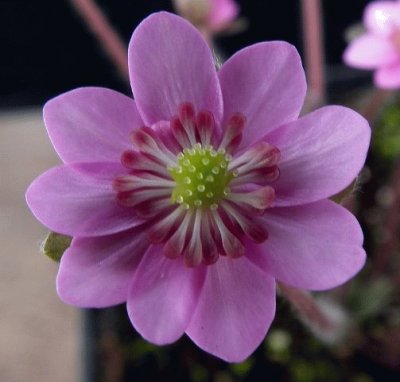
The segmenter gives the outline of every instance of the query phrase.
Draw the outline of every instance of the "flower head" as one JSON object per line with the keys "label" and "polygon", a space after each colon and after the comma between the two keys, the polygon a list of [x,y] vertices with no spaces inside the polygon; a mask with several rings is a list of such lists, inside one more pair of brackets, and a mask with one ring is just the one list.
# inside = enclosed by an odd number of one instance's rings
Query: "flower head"
{"label": "flower head", "polygon": [[172,343],[185,333],[201,348],[228,361],[242,361],[262,342],[275,314],[275,279],[299,288],[319,290],[335,287],[352,277],[364,264],[363,237],[358,222],[348,211],[327,199],[350,184],[363,165],[370,138],[369,125],[360,115],[342,106],[325,107],[298,120],[306,90],[304,74],[296,48],[284,42],[259,43],[237,52],[217,73],[210,49],[195,28],[179,17],[166,13],[157,13],[144,20],[135,31],[129,46],[129,66],[134,99],[101,87],[76,89],[49,101],[44,108],[45,123],[54,146],[64,164],[48,171],[36,179],[27,191],[27,201],[35,216],[52,230],[75,237],[62,259],[57,280],[57,291],[64,302],[85,307],[103,307],[126,302],[129,316],[134,326],[144,338],[157,344]]}
{"label": "flower head", "polygon": [[206,29],[211,32],[219,32],[226,28],[235,20],[239,13],[239,7],[235,0],[174,0],[174,4],[176,9],[179,13],[198,27],[202,29]]}
{"label": "flower head", "polygon": [[400,87],[400,0],[396,1],[376,1],[369,4],[364,11],[364,23],[366,30],[364,34],[357,38],[349,45],[344,54],[344,61],[348,65],[363,69],[375,69],[374,80],[376,86],[383,88],[396,88]]}

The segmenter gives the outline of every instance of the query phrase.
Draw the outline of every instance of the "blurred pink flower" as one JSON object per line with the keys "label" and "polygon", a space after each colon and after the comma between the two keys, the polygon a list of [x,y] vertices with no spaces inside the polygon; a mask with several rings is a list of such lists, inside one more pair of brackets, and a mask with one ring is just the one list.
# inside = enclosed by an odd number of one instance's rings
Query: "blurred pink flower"
{"label": "blurred pink flower", "polygon": [[375,69],[374,80],[375,85],[382,88],[396,88],[400,87],[400,1],[377,1],[369,4],[366,8],[364,14],[364,24],[366,29],[365,33],[355,39],[348,47],[344,53],[344,61],[348,65],[363,69]]}
{"label": "blurred pink flower", "polygon": [[370,130],[366,120],[352,110],[338,106],[325,107],[298,119],[306,91],[304,72],[296,48],[284,42],[260,43],[239,51],[217,71],[209,48],[196,29],[179,17],[164,12],[149,16],[136,28],[129,46],[129,66],[134,99],[104,88],[82,88],[71,91],[49,101],[44,108],[45,123],[54,146],[64,164],[39,176],[27,190],[27,201],[35,216],[50,229],[74,237],[71,246],[62,257],[57,282],[58,293],[65,302],[84,307],[104,307],[125,302],[133,325],[144,338],[159,345],[174,342],[185,332],[199,347],[227,361],[241,361],[251,354],[264,338],[275,315],[275,279],[301,289],[322,290],[338,286],[358,272],[364,263],[363,236],[358,222],[347,210],[327,199],[350,184],[363,166],[370,138]]}
{"label": "blurred pink flower", "polygon": [[219,32],[226,28],[238,17],[239,11],[239,5],[233,0],[174,0],[175,7],[178,12],[198,27],[207,29],[210,32]]}

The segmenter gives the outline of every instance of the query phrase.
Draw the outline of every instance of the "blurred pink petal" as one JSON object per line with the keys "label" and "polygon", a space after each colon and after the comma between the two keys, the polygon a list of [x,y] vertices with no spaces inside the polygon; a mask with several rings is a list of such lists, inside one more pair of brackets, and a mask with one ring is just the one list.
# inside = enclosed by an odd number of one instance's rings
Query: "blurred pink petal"
{"label": "blurred pink petal", "polygon": [[219,29],[223,26],[235,20],[239,13],[239,7],[237,3],[233,0],[211,0],[210,3],[211,8],[208,17],[208,22],[209,26],[213,29]]}
{"label": "blurred pink petal", "polygon": [[393,44],[387,38],[380,35],[368,34],[364,34],[353,41],[352,43],[345,52],[344,56],[344,60],[346,64],[360,68],[367,69],[374,69],[381,66],[395,61],[399,59],[399,52],[397,52]]}
{"label": "blurred pink petal", "polygon": [[386,36],[391,34],[394,28],[400,28],[400,2],[397,0],[395,1],[374,1],[368,4],[365,9],[363,21],[367,29],[374,33],[381,34]]}
{"label": "blurred pink petal", "polygon": [[388,89],[395,89],[400,88],[400,57],[398,57],[397,61],[390,65],[379,68],[375,73],[374,78],[375,83],[380,87]]}
{"label": "blurred pink petal", "polygon": [[375,69],[374,82],[377,87],[389,89],[394,89],[399,87],[400,81],[398,74],[400,70],[400,1],[376,1],[371,3],[365,8],[364,15],[364,22],[367,32],[350,43],[343,55],[343,60],[347,65],[362,69]]}

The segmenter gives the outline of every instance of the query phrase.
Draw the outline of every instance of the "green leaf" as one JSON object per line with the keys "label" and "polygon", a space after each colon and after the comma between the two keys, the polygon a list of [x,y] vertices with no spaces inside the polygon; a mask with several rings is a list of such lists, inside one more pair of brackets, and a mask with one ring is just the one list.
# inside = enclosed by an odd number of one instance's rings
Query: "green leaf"
{"label": "green leaf", "polygon": [[67,250],[71,243],[72,237],[67,236],[63,235],[53,232],[49,232],[49,233],[42,243],[41,247],[41,251],[47,256],[53,260],[59,262],[63,254]]}
{"label": "green leaf", "polygon": [[346,188],[330,198],[333,201],[339,204],[340,204],[343,202],[352,195],[353,191],[357,188],[357,179],[358,178],[354,179],[352,183],[347,187]]}
{"label": "green leaf", "polygon": [[354,287],[350,298],[350,302],[354,315],[361,320],[365,320],[379,315],[389,304],[394,291],[391,281],[385,277],[382,277]]}
{"label": "green leaf", "polygon": [[400,155],[400,110],[399,99],[396,102],[385,107],[374,131],[374,136],[372,142],[374,151],[378,153],[382,157],[389,160],[396,158]]}

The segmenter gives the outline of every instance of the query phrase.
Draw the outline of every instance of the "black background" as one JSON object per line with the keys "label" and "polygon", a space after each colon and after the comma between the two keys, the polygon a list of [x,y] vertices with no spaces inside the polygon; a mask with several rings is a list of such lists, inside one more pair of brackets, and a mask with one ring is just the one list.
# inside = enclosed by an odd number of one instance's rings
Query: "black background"
{"label": "black background", "polygon": [[[129,91],[110,62],[105,57],[100,47],[74,10],[68,0],[0,0],[0,108],[7,109],[20,106],[41,104],[47,99],[67,90],[80,86],[106,86],[129,94]],[[247,30],[236,35],[220,38],[218,42],[228,56],[242,47],[258,41],[279,39],[290,41],[302,52],[300,8],[298,0],[240,0],[241,15],[249,20],[249,26]],[[343,37],[345,28],[361,19],[363,9],[368,0],[322,0],[324,11],[325,44],[328,64],[333,65],[341,64],[341,57],[345,44]],[[97,0],[99,4],[126,42],[137,24],[148,14],[160,10],[172,10],[171,2],[166,0]]]}

